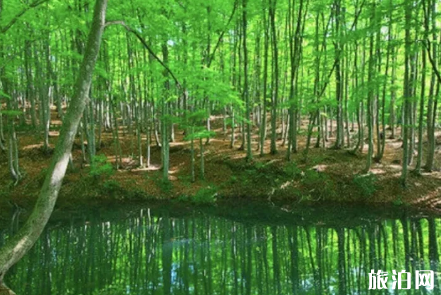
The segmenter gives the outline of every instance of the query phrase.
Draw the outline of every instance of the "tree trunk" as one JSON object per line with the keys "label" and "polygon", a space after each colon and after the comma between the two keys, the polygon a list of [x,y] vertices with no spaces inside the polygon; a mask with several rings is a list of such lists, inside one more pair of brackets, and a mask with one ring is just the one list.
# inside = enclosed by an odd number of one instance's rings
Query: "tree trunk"
{"label": "tree trunk", "polygon": [[411,91],[409,65],[410,67],[410,32],[411,10],[411,6],[410,1],[406,1],[405,6],[405,62],[404,85],[404,108],[403,110],[404,118],[402,126],[403,132],[403,149],[402,166],[401,183],[404,188],[407,184],[408,161],[409,159],[409,130],[408,123],[409,125],[410,103],[411,96],[410,89]]}
{"label": "tree trunk", "polygon": [[272,91],[272,101],[271,124],[271,140],[270,153],[274,155],[277,153],[276,141],[277,139],[277,118],[278,96],[279,74],[278,57],[277,36],[277,32],[275,23],[275,19],[276,1],[278,0],[274,0],[270,3],[270,7],[269,9],[272,38],[273,56],[273,78],[272,82],[273,86]]}
{"label": "tree trunk", "polygon": [[246,112],[246,116],[245,114],[246,120],[246,148],[247,154],[246,159],[248,162],[252,160],[253,157],[251,149],[251,132],[250,109],[249,95],[248,84],[248,62],[247,39],[247,6],[246,0],[243,0],[243,14],[242,18],[243,24],[242,23],[243,37],[243,49],[244,59],[243,63],[244,67],[244,77],[243,94],[243,98],[245,102]]}

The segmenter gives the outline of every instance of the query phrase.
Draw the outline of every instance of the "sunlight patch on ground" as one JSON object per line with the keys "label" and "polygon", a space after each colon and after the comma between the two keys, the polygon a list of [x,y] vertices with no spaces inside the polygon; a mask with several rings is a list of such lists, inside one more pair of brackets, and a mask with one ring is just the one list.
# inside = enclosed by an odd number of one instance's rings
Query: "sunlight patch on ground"
{"label": "sunlight patch on ground", "polygon": [[40,148],[44,145],[42,144],[31,144],[33,145],[28,145],[24,147],[23,146],[23,150],[28,150]]}
{"label": "sunlight patch on ground", "polygon": [[241,153],[236,153],[238,154],[231,155],[230,159],[242,159],[246,157],[246,155]]}
{"label": "sunlight patch on ground", "polygon": [[[210,138],[210,143],[215,142],[220,142],[221,143],[226,142],[224,140],[215,138]],[[210,145],[209,143],[208,145]]]}
{"label": "sunlight patch on ground", "polygon": [[169,170],[169,174],[174,174],[179,173],[180,169],[171,169],[173,170]]}
{"label": "sunlight patch on ground", "polygon": [[312,169],[318,172],[322,172],[326,170],[327,166],[328,165],[317,165],[311,168]]}
{"label": "sunlight patch on ground", "polygon": [[374,169],[376,168],[372,169],[369,171],[373,174],[379,175],[381,174],[385,174],[386,172],[382,169]]}
{"label": "sunlight patch on ground", "polygon": [[402,144],[402,142],[398,141],[400,142],[389,142],[388,145],[396,149],[401,148]]}
{"label": "sunlight patch on ground", "polygon": [[393,169],[394,170],[400,170],[401,171],[402,170],[402,166],[400,165],[391,164],[390,166],[389,164],[389,168]]}
{"label": "sunlight patch on ground", "polygon": [[398,178],[402,177],[401,176],[401,172],[396,172],[398,173],[395,173],[391,176]]}
{"label": "sunlight patch on ground", "polygon": [[425,177],[430,177],[438,179],[441,179],[441,172],[425,172],[427,173],[423,173],[421,174]]}
{"label": "sunlight patch on ground", "polygon": [[153,171],[160,170],[161,166],[157,165],[151,165],[148,167],[138,167],[130,170],[134,172],[143,171]]}
{"label": "sunlight patch on ground", "polygon": [[186,142],[170,142],[169,145],[171,147],[179,146],[183,146],[187,144]]}
{"label": "sunlight patch on ground", "polygon": [[412,204],[420,204],[418,205],[424,204],[424,207],[428,207],[433,209],[440,206],[441,205],[440,190],[439,188],[435,190],[430,192],[424,196],[421,197],[416,199],[416,200],[409,202]]}
{"label": "sunlight patch on ground", "polygon": [[178,180],[178,177],[177,177],[173,175],[169,175],[168,178],[170,181],[174,181]]}
{"label": "sunlight patch on ground", "polygon": [[115,162],[115,156],[106,156],[108,161],[111,162]]}
{"label": "sunlight patch on ground", "polygon": [[51,119],[51,120],[50,124],[53,125],[61,126],[62,125],[62,121],[58,119]]}
{"label": "sunlight patch on ground", "polygon": [[268,160],[267,165],[277,162],[281,162],[283,160],[279,159],[273,159],[269,161]]}
{"label": "sunlight patch on ground", "polygon": [[284,183],[280,186],[281,189],[285,189],[290,185],[292,184],[292,181],[288,181]]}

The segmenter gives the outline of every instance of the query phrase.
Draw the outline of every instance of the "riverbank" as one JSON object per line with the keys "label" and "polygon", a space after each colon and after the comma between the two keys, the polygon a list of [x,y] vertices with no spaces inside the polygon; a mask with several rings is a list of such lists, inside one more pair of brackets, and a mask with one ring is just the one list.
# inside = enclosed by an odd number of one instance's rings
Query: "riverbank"
{"label": "riverbank", "polygon": [[[168,181],[164,181],[162,176],[160,148],[152,145],[151,156],[151,166],[140,168],[136,157],[124,156],[122,166],[117,171],[114,167],[114,149],[110,131],[103,133],[102,145],[97,153],[100,160],[92,167],[82,160],[81,143],[77,140],[73,150],[74,168],[67,171],[56,209],[65,210],[87,206],[100,206],[149,200],[171,200],[191,204],[212,204],[220,202],[234,202],[241,200],[276,203],[300,203],[307,204],[328,203],[345,205],[352,204],[372,206],[404,206],[437,212],[441,210],[441,172],[424,173],[423,177],[410,173],[408,181],[408,187],[404,190],[399,183],[400,171],[401,141],[388,139],[384,157],[381,163],[374,163],[369,174],[362,174],[365,165],[366,155],[345,150],[311,148],[306,162],[300,146],[299,153],[293,154],[290,162],[286,161],[286,148],[280,145],[278,154],[272,155],[268,153],[261,157],[256,153],[252,161],[246,161],[244,151],[237,148],[230,148],[229,134],[224,134],[218,125],[217,135],[204,145],[204,178],[200,173],[201,162],[199,149],[196,148],[196,181],[192,183],[190,166],[191,152],[189,143],[184,141],[181,132],[176,132],[176,141],[170,144],[170,168]],[[43,150],[38,134],[25,130],[18,131],[20,167],[24,177],[17,185],[11,182],[8,171],[6,153],[0,153],[0,211],[4,212],[16,206],[28,209],[32,209],[45,176],[45,170],[51,158],[51,153]],[[126,133],[121,147],[123,156],[136,154],[133,143],[134,137]],[[56,131],[51,133],[50,143],[53,147],[58,135]],[[269,147],[265,147],[265,151],[269,151]],[[301,137],[299,142],[305,139]]]}

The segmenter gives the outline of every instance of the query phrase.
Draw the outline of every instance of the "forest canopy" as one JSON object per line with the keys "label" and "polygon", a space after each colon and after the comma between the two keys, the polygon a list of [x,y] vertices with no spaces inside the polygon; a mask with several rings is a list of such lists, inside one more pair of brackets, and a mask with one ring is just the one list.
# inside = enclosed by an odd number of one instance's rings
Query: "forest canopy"
{"label": "forest canopy", "polygon": [[[169,176],[169,143],[175,141],[176,127],[185,134],[184,141],[191,141],[193,165],[197,145],[201,151],[215,134],[211,126],[214,117],[222,116],[222,133],[229,138],[231,147],[243,149],[249,162],[258,154],[285,152],[288,161],[299,149],[307,162],[310,147],[346,149],[354,153],[366,153],[365,173],[369,171],[373,162],[381,163],[389,138],[402,140],[401,184],[406,185],[409,164],[413,165],[417,174],[435,169],[437,110],[441,76],[439,72],[439,4],[433,0],[411,1],[322,0],[201,1],[169,0],[159,1],[112,1],[108,7],[106,28],[79,134],[87,146],[83,147],[83,161],[92,163],[102,143],[102,132],[113,131],[116,168],[121,167],[122,163],[119,129],[124,127],[131,136],[130,154],[143,167],[151,165],[150,145],[161,146],[161,162],[164,180]],[[8,152],[10,174],[16,183],[22,178],[19,165],[16,126],[26,125],[41,133],[45,150],[50,150],[49,136],[54,127],[53,112],[60,121],[71,99],[93,14],[93,1],[58,1],[54,0],[18,1],[1,1],[0,20],[1,118],[0,148]]]}

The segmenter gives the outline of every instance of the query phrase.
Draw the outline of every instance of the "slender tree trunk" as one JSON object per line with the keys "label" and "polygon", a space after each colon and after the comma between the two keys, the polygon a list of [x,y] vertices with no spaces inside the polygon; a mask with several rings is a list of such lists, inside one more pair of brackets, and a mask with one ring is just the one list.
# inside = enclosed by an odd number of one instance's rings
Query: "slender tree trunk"
{"label": "slender tree trunk", "polygon": [[393,55],[392,62],[391,85],[390,103],[389,112],[389,124],[391,131],[390,139],[394,139],[395,137],[395,119],[396,121],[395,114],[395,106],[396,92],[395,88],[396,74],[396,70],[397,64],[396,60],[397,60],[396,54],[396,50],[393,49],[392,52],[392,57]]}
{"label": "slender tree trunk", "polygon": [[336,137],[335,148],[340,149],[343,145],[344,140],[343,135],[343,123],[342,100],[342,93],[343,85],[342,81],[341,58],[341,51],[342,53],[341,44],[340,20],[341,16],[340,14],[341,6],[341,0],[335,0],[334,4],[335,12],[335,26],[337,41],[334,42],[335,50],[335,68],[336,90],[337,110]]}
{"label": "slender tree trunk", "polygon": [[409,65],[410,67],[410,41],[411,43],[410,34],[410,25],[412,12],[411,1],[407,0],[405,2],[405,59],[404,88],[404,107],[403,111],[404,115],[404,118],[402,126],[403,130],[403,149],[402,166],[401,183],[403,187],[406,187],[407,183],[408,164],[409,158],[409,126],[408,128],[409,121],[411,92]]}
{"label": "slender tree trunk", "polygon": [[271,139],[270,154],[276,154],[277,152],[276,142],[277,138],[277,115],[278,101],[279,79],[278,52],[277,41],[277,32],[275,24],[276,4],[276,0],[270,0],[270,7],[269,9],[272,38],[273,56],[273,71],[272,82],[273,86],[272,93],[272,101],[271,124]]}
{"label": "slender tree trunk", "polygon": [[[430,85],[428,101],[427,112],[427,130],[428,144],[425,168],[429,172],[433,170],[436,141],[435,132],[436,103],[435,102],[436,92],[435,87],[440,87],[438,86],[441,81],[437,75],[438,68],[436,68],[437,62],[437,48],[436,43],[431,46],[427,46],[427,54],[432,57],[431,62],[433,69]],[[436,21],[435,16],[437,12],[436,9],[436,1],[429,1],[429,4],[426,10],[424,23],[425,27],[425,33],[429,35],[429,22],[431,22],[432,36],[433,43],[437,42],[437,36]],[[431,44],[427,37],[426,43]]]}
{"label": "slender tree trunk", "polygon": [[263,80],[262,111],[262,115],[260,133],[260,156],[264,156],[264,149],[266,134],[267,126],[267,104],[266,100],[267,98],[268,66],[269,44],[269,24],[264,11],[263,16],[265,29],[264,27],[264,59]]}
{"label": "slender tree trunk", "polygon": [[244,74],[243,97],[245,102],[246,114],[245,112],[246,126],[246,148],[247,154],[246,159],[249,163],[253,157],[251,147],[251,129],[250,108],[251,108],[249,100],[250,100],[249,94],[248,83],[248,62],[247,39],[247,0],[242,0],[243,10],[242,21],[243,21],[242,25],[243,35],[242,42],[243,40],[243,56]]}
{"label": "slender tree trunk", "polygon": [[422,161],[423,155],[423,128],[424,110],[425,94],[426,72],[426,53],[424,48],[422,51],[422,70],[421,81],[420,104],[419,108],[418,131],[418,148],[417,161],[415,170],[416,174],[421,174]]}
{"label": "slender tree trunk", "polygon": [[[369,172],[372,163],[373,149],[374,149],[373,144],[373,102],[374,96],[373,89],[372,85],[369,85],[368,93],[367,108],[367,113],[368,135],[368,151],[365,172]],[[374,65],[374,34],[375,33],[371,32],[369,50],[369,62],[368,79],[368,83],[373,83],[375,66]],[[374,3],[372,10],[372,16],[371,20],[374,25],[376,24],[376,3]]]}

